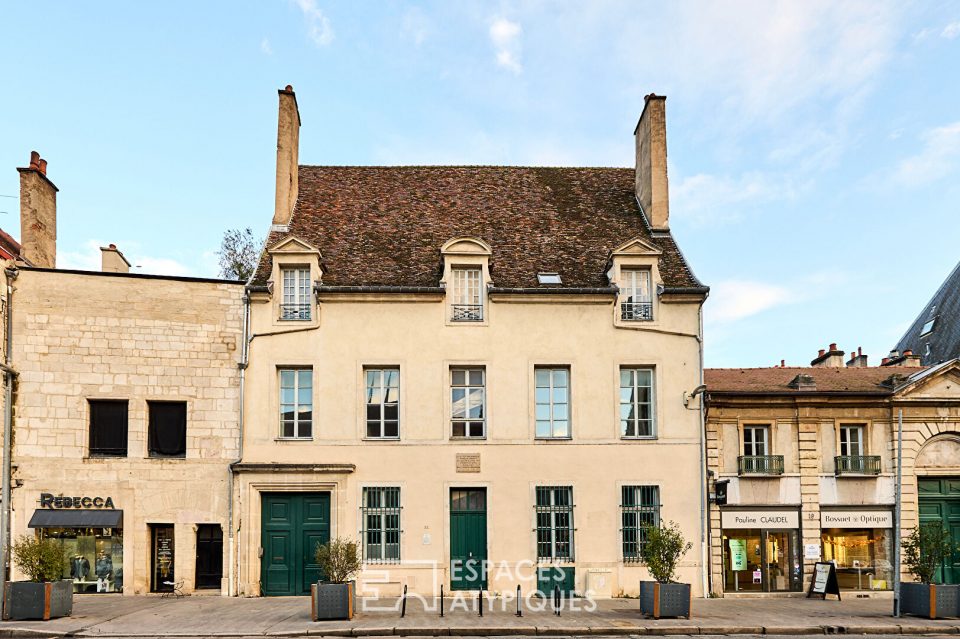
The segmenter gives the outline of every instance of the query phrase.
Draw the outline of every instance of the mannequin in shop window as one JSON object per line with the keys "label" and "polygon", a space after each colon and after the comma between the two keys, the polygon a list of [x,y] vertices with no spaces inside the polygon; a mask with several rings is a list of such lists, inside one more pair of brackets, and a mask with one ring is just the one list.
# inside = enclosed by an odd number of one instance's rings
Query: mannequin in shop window
{"label": "mannequin in shop window", "polygon": [[111,557],[105,551],[101,551],[98,556],[95,567],[95,571],[97,576],[97,592],[107,592],[109,582],[113,574],[113,565]]}
{"label": "mannequin in shop window", "polygon": [[76,555],[70,559],[70,576],[76,581],[85,581],[90,572],[90,564],[88,559],[82,555]]}

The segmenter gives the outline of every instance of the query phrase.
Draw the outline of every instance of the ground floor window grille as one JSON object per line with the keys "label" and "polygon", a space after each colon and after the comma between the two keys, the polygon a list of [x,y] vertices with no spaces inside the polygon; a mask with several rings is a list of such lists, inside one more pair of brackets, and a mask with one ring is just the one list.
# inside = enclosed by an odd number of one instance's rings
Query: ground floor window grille
{"label": "ground floor window grille", "polygon": [[538,561],[574,561],[574,535],[572,487],[554,486],[541,486],[536,488],[536,524]]}
{"label": "ground floor window grille", "polygon": [[375,563],[395,563],[400,561],[400,516],[401,512],[399,487],[371,487],[364,488],[362,512],[363,530],[364,561]]}
{"label": "ground floor window grille", "polygon": [[646,541],[646,527],[651,526],[659,526],[660,516],[659,487],[655,486],[622,486],[621,508],[621,528],[623,559],[627,562],[640,562],[641,551]]}

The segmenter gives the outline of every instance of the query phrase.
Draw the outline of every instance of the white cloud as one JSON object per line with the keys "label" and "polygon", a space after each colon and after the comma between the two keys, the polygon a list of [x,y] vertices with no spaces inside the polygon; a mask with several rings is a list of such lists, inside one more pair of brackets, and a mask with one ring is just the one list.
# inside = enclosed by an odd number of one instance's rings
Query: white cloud
{"label": "white cloud", "polygon": [[956,22],[949,23],[941,32],[940,36],[947,39],[953,39],[960,36],[960,21],[954,21]]}
{"label": "white cloud", "polygon": [[924,148],[917,154],[901,161],[894,175],[897,181],[908,186],[919,186],[933,182],[951,173],[956,167],[957,160],[960,156],[960,121],[948,125],[928,130],[923,134]]}
{"label": "white cloud", "polygon": [[489,29],[489,37],[494,48],[497,64],[517,74],[522,73],[522,66],[520,61],[522,28],[520,24],[503,17],[497,17],[491,23]]}
{"label": "white cloud", "polygon": [[759,172],[749,172],[736,177],[710,175],[702,173],[686,177],[674,183],[671,189],[671,208],[680,215],[696,224],[712,224],[738,221],[743,218],[744,210],[751,206],[770,201],[791,199],[795,197],[798,189],[788,179]]}
{"label": "white cloud", "polygon": [[430,33],[430,22],[422,10],[418,7],[411,7],[404,12],[401,22],[401,32],[405,37],[413,42],[416,47],[420,47],[427,38]]}
{"label": "white cloud", "polygon": [[[120,249],[132,264],[130,271],[134,273],[181,276],[210,276],[205,272],[201,273],[194,269],[176,260],[169,258],[161,258],[137,255],[140,247],[139,243],[130,241],[117,243]],[[87,240],[80,249],[73,251],[59,251],[57,257],[57,268],[91,271],[100,271],[102,266],[100,247],[109,244],[98,240]],[[203,263],[195,266],[209,267],[209,262],[204,254]]]}
{"label": "white cloud", "polygon": [[725,323],[737,321],[796,300],[790,290],[784,287],[756,281],[742,280],[726,280],[712,286],[710,295],[711,303],[706,305],[705,312],[708,319],[716,323]]}
{"label": "white cloud", "polygon": [[315,0],[295,0],[296,4],[302,12],[307,26],[308,34],[312,41],[318,46],[327,46],[334,40],[334,33],[329,20],[323,12],[317,5]]}
{"label": "white cloud", "polygon": [[270,43],[268,38],[263,38],[260,44],[260,48],[263,53],[269,56],[273,56],[273,51]]}

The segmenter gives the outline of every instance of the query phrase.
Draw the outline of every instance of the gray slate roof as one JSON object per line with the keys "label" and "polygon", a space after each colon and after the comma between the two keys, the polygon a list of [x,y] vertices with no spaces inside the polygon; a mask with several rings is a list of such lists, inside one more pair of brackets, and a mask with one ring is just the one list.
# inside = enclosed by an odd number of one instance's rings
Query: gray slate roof
{"label": "gray slate roof", "polygon": [[[900,352],[909,349],[921,357],[921,363],[926,366],[937,364],[960,356],[960,264],[959,262],[896,345],[896,349]],[[922,335],[924,326],[929,320],[934,320],[933,329],[928,333]]]}

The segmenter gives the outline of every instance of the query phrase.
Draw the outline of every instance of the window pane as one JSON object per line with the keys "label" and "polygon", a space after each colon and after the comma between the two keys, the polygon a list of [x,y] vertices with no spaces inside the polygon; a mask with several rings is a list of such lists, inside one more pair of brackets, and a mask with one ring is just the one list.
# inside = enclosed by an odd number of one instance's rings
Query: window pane
{"label": "window pane", "polygon": [[553,385],[556,387],[566,387],[568,384],[568,372],[563,369],[557,369],[553,371]]}
{"label": "window pane", "polygon": [[549,404],[550,400],[550,392],[549,388],[537,388],[535,392],[535,400],[537,404]]}
{"label": "window pane", "polygon": [[367,437],[380,437],[381,433],[380,420],[373,421],[367,420]]}
{"label": "window pane", "polygon": [[536,386],[539,388],[548,388],[550,385],[550,371],[547,369],[536,369],[535,373],[536,381]]}
{"label": "window pane", "polygon": [[539,419],[536,423],[536,437],[547,437],[551,436],[551,426],[549,421],[539,421]]}
{"label": "window pane", "polygon": [[554,404],[553,415],[554,420],[568,420],[568,408],[567,404]]}
{"label": "window pane", "polygon": [[462,437],[466,436],[466,426],[465,422],[461,421],[454,421],[453,424],[453,428],[452,433],[454,437]]}
{"label": "window pane", "polygon": [[566,421],[560,421],[554,420],[553,427],[553,435],[556,437],[569,437],[569,423]]}
{"label": "window pane", "polygon": [[541,420],[549,421],[551,414],[550,405],[542,405],[538,404],[536,407],[536,418],[538,421]]}
{"label": "window pane", "polygon": [[555,403],[558,402],[566,403],[567,399],[567,389],[564,387],[555,387],[553,390],[553,400]]}
{"label": "window pane", "polygon": [[398,437],[399,433],[398,422],[396,421],[384,421],[384,437]]}
{"label": "window pane", "polygon": [[462,369],[453,369],[451,372],[452,384],[461,386],[465,384],[466,372]]}
{"label": "window pane", "polygon": [[481,369],[474,369],[469,372],[469,380],[471,385],[476,386],[482,386],[484,382],[483,377],[485,372]]}

